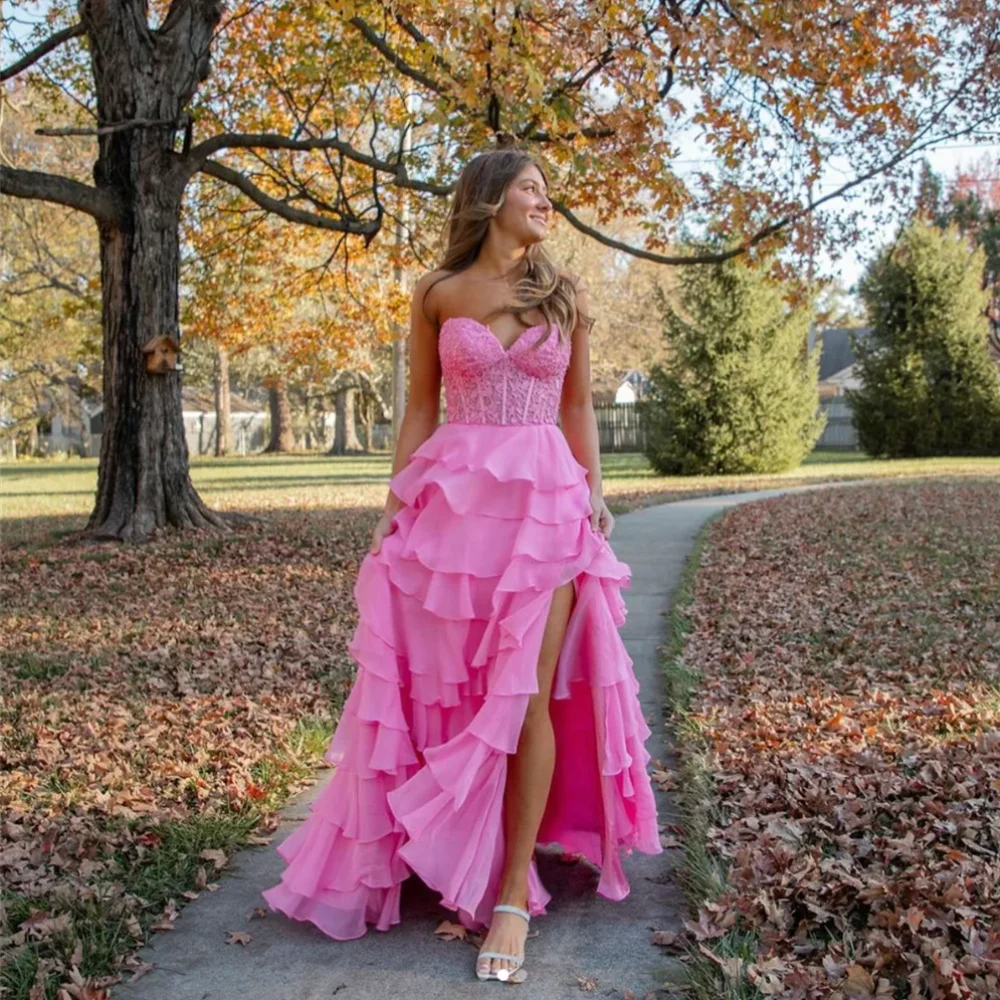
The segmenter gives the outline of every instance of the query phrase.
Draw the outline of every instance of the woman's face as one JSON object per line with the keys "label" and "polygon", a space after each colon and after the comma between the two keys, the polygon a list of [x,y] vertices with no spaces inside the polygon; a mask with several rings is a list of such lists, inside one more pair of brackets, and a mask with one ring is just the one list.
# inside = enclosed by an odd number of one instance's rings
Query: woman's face
{"label": "woman's face", "polygon": [[503,204],[495,218],[497,224],[525,245],[539,242],[547,237],[552,214],[552,204],[548,198],[546,182],[539,168],[533,164],[529,164],[511,181],[506,190]]}

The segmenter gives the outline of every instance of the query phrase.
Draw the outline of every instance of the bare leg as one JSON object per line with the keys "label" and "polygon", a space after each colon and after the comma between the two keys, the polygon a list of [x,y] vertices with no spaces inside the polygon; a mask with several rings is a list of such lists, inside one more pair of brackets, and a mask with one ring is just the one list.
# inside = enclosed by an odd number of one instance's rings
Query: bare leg
{"label": "bare leg", "polygon": [[[547,801],[554,770],[555,754],[554,734],[549,708],[552,684],[566,628],[575,599],[574,584],[570,582],[554,590],[538,660],[538,693],[532,696],[529,702],[516,753],[509,758],[504,801],[505,865],[497,903],[515,905],[527,910],[528,896],[528,872],[533,855],[538,831]],[[517,955],[523,954],[527,923],[519,915],[501,912],[494,915],[482,949]],[[502,959],[482,959],[479,966],[496,971],[514,966],[510,961]]]}

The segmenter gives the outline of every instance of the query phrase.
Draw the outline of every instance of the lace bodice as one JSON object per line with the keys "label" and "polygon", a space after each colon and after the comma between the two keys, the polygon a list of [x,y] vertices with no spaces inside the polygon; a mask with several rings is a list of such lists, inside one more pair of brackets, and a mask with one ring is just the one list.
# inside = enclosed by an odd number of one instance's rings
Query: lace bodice
{"label": "lace bodice", "polygon": [[554,325],[548,339],[536,351],[528,348],[545,333],[545,323],[524,330],[507,351],[487,326],[469,317],[448,317],[441,326],[438,341],[446,399],[448,422],[487,424],[532,424],[557,422],[563,380],[570,361],[571,344],[560,342],[558,326]]}

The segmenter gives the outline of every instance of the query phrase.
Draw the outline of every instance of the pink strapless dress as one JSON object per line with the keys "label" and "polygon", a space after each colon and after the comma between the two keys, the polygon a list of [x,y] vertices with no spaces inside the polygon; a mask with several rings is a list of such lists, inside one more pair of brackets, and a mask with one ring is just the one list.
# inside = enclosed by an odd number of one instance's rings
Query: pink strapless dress
{"label": "pink strapless dress", "polygon": [[[377,554],[366,554],[353,587],[359,618],[349,649],[359,669],[326,757],[337,769],[301,824],[276,848],[287,864],[280,883],[262,892],[269,906],[341,940],[362,937],[370,923],[383,932],[400,921],[401,884],[414,872],[473,931],[488,926],[497,897],[504,858],[503,803],[508,757],[516,751],[529,697],[537,691],[537,661],[553,590],[572,580],[577,594],[554,678],[551,705],[557,747],[554,777],[537,841],[583,855],[601,869],[597,892],[618,901],[630,892],[620,852],[662,852],[644,744],[650,733],[638,701],[639,686],[618,629],[627,617],[621,590],[630,585],[630,567],[617,559],[604,535],[590,526],[587,469],[575,459],[556,420],[571,347],[559,343],[556,327],[539,350],[528,349],[545,327],[528,328],[507,351],[489,329],[472,318],[455,317],[441,325],[439,345],[448,416],[389,483],[405,504]],[[531,862],[529,911],[541,915],[550,897]]]}

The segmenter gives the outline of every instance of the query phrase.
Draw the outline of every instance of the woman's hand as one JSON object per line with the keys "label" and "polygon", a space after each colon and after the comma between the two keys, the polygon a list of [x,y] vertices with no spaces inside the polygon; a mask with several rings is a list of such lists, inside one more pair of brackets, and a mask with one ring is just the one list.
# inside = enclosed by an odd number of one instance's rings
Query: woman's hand
{"label": "woman's hand", "polygon": [[614,526],[614,518],[607,506],[602,494],[600,491],[590,493],[590,502],[591,506],[590,521],[593,530],[601,531],[605,538],[609,538]]}
{"label": "woman's hand", "polygon": [[377,554],[381,547],[383,539],[397,530],[397,526],[392,522],[399,510],[386,509],[381,516],[373,531],[372,540],[369,551],[370,554]]}

